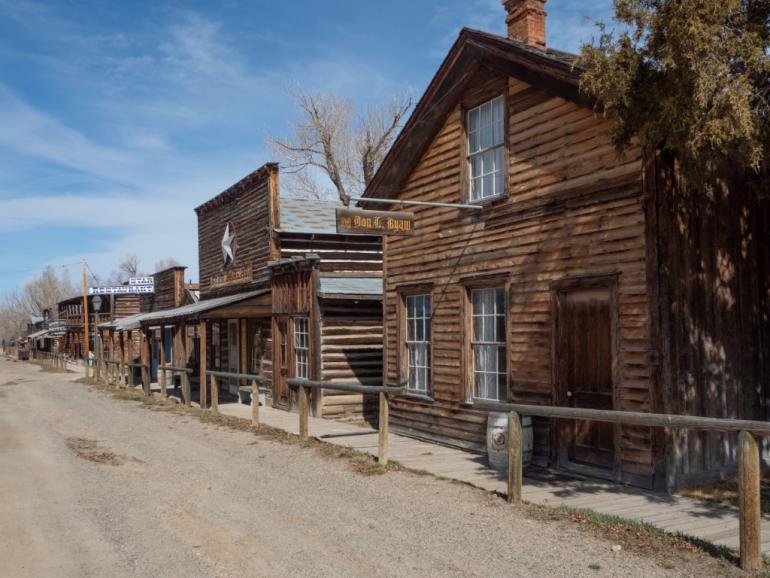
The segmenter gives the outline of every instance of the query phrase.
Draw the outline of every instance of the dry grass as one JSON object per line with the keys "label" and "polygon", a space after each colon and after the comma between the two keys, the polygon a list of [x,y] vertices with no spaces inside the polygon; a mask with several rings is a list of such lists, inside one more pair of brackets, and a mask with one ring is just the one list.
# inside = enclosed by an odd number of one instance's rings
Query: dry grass
{"label": "dry grass", "polygon": [[[678,492],[680,495],[709,502],[738,507],[739,503],[739,496],[737,479],[732,479],[685,490]],[[766,473],[762,478],[760,484],[760,501],[762,513],[770,513],[770,477]]]}
{"label": "dry grass", "polygon": [[[529,504],[524,505],[527,516],[538,520],[569,521],[611,542],[620,549],[656,558],[663,568],[670,569],[687,562],[688,556],[695,554],[708,554],[724,563],[724,575],[742,575],[741,571],[736,568],[738,558],[735,552],[727,548],[717,546],[699,539],[680,534],[673,534],[646,523],[595,512],[591,510],[570,508],[563,506],[558,508]],[[770,566],[766,560],[766,568],[763,575],[768,575]]]}

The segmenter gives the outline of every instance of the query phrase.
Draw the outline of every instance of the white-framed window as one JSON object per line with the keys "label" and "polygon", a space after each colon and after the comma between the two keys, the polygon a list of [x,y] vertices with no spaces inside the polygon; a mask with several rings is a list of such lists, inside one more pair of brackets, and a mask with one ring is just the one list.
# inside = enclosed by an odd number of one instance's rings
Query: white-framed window
{"label": "white-framed window", "polygon": [[308,322],[307,318],[294,318],[294,340],[295,362],[295,377],[308,379],[309,375],[309,349],[308,326]]}
{"label": "white-framed window", "polygon": [[408,362],[408,389],[423,394],[428,394],[430,389],[431,373],[432,303],[431,295],[427,294],[411,295],[406,297],[406,342]]}
{"label": "white-framed window", "polygon": [[476,398],[503,401],[507,400],[506,339],[506,308],[504,288],[484,288],[471,290],[472,322],[471,353],[473,362],[474,394]]}
{"label": "white-framed window", "polygon": [[504,131],[505,124],[504,120],[505,96],[500,96],[467,111],[469,181],[470,201],[476,201],[504,194],[505,190],[504,147],[505,138]]}

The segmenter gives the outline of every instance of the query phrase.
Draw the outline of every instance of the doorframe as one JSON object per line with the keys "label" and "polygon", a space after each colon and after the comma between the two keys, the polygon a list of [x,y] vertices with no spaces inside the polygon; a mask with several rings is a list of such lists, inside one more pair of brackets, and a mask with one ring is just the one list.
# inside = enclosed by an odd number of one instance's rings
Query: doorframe
{"label": "doorframe", "polygon": [[[618,286],[620,272],[604,273],[564,277],[550,282],[551,293],[552,341],[551,353],[552,399],[555,405],[565,407],[569,404],[561,379],[559,347],[560,341],[559,326],[559,313],[566,294],[573,291],[596,289],[608,289],[610,296],[610,321],[612,366],[611,371],[613,409],[618,409],[618,387],[620,382],[619,367],[619,331]],[[557,467],[567,469],[592,476],[619,481],[621,469],[620,440],[620,424],[613,424],[613,467],[611,471],[570,462],[566,454],[572,433],[569,428],[573,420],[559,420],[553,419],[550,427],[551,437],[551,463]]]}
{"label": "doorframe", "polygon": [[[241,343],[240,345],[241,336],[240,319],[226,319],[227,330],[227,371],[236,373],[240,372]],[[237,390],[239,383],[239,379],[228,378],[227,383],[229,393],[233,393],[233,387]],[[235,326],[235,333],[236,338],[234,343],[230,336],[234,335],[231,331],[231,326]],[[235,364],[233,362],[233,350],[237,358]],[[235,385],[232,384],[235,380]]]}

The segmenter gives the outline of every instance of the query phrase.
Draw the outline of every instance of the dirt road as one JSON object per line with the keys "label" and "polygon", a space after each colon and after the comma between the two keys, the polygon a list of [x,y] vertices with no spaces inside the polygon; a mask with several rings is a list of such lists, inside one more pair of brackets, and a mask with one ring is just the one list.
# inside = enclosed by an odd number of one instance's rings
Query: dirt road
{"label": "dirt road", "polygon": [[36,366],[0,359],[0,576],[92,576],[116,578],[122,576],[607,576],[704,575],[717,572],[717,562],[686,563],[666,570],[656,560],[612,550],[611,543],[593,536],[571,523],[535,521],[496,497],[462,485],[406,473],[366,476],[354,473],[343,460],[326,458],[313,450],[266,440],[250,434],[205,424],[186,414],[153,411],[71,382],[67,376],[40,372]]}

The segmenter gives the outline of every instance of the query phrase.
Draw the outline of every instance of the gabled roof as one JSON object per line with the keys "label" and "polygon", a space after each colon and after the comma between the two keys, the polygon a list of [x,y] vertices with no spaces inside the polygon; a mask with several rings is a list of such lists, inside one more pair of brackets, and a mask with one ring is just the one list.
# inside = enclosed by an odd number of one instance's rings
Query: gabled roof
{"label": "gabled roof", "polygon": [[[575,66],[578,56],[549,48],[541,49],[522,42],[480,31],[464,28],[434,77],[364,193],[363,197],[389,198],[397,194],[466,88],[468,82],[481,66],[517,78],[533,86],[585,106],[594,106],[594,101],[581,94],[579,88],[580,69]],[[366,201],[360,201],[359,205],[367,207]]]}

